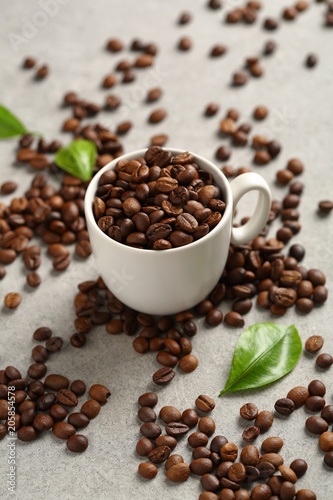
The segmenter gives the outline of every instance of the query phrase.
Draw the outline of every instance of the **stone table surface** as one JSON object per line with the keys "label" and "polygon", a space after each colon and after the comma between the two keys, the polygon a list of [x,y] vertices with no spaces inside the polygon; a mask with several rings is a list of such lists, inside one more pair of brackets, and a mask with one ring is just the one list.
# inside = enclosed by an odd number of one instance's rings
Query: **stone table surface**
{"label": "stone table surface", "polygon": [[[212,160],[218,145],[227,144],[218,134],[219,121],[230,107],[240,110],[242,122],[250,120],[254,107],[262,103],[270,108],[266,121],[254,123],[253,132],[265,134],[282,142],[284,148],[278,158],[264,168],[251,165],[253,153],[249,147],[235,149],[228,163],[236,167],[248,166],[261,173],[270,184],[274,198],[282,199],[288,190],[275,185],[275,175],[292,156],[304,160],[305,171],[301,178],[306,185],[300,206],[302,230],[293,240],[306,248],[305,267],[323,269],[331,294],[333,276],[332,257],[333,240],[332,216],[319,217],[316,204],[323,199],[332,199],[333,178],[332,159],[332,91],[333,77],[332,54],[332,30],[324,26],[325,5],[311,1],[309,9],[292,22],[281,21],[278,31],[268,32],[261,28],[265,16],[280,17],[285,1],[265,2],[254,25],[228,25],[223,22],[225,13],[242,2],[228,0],[219,12],[208,9],[204,1],[100,0],[94,2],[71,0],[1,1],[1,34],[0,67],[1,102],[16,113],[29,128],[43,132],[47,139],[70,140],[61,131],[61,123],[70,113],[60,105],[65,91],[74,90],[86,99],[103,104],[107,92],[100,85],[103,76],[111,71],[116,61],[135,56],[128,51],[113,55],[104,50],[106,39],[117,36],[128,46],[133,37],[156,42],[160,49],[155,66],[141,71],[136,83],[116,86],[114,92],[122,97],[124,104],[114,114],[103,112],[97,119],[112,129],[121,121],[132,120],[135,126],[122,140],[126,152],[145,147],[153,134],[166,133],[170,136],[168,145],[194,151]],[[7,267],[7,276],[0,282],[1,302],[8,292],[20,292],[24,298],[17,310],[9,311],[1,306],[1,331],[0,342],[1,368],[14,364],[24,373],[31,362],[32,332],[43,324],[64,338],[64,349],[48,360],[48,373],[62,373],[70,379],[81,378],[89,385],[99,383],[107,385],[113,393],[108,403],[85,431],[90,443],[86,453],[73,454],[50,432],[31,443],[16,443],[17,475],[16,497],[21,500],[34,499],[76,498],[156,500],[165,497],[175,500],[198,498],[201,491],[199,479],[192,475],[185,484],[172,484],[165,477],[162,464],[158,476],[150,483],[137,475],[139,460],[135,452],[139,429],[137,397],[144,392],[155,389],[159,396],[158,408],[171,404],[182,410],[192,407],[198,394],[208,394],[216,400],[216,408],[212,415],[216,421],[217,432],[240,446],[243,424],[238,415],[241,404],[252,400],[260,409],[273,410],[275,400],[285,396],[294,385],[306,385],[317,377],[327,384],[327,403],[333,404],[331,379],[333,367],[324,373],[315,367],[315,358],[303,352],[298,364],[290,374],[267,388],[217,397],[227,378],[236,341],[245,328],[257,322],[274,321],[285,325],[296,324],[303,342],[312,334],[321,334],[326,339],[323,351],[333,353],[333,316],[331,295],[324,306],[315,308],[308,317],[291,310],[280,319],[254,306],[247,316],[244,329],[232,329],[222,323],[217,328],[207,328],[202,320],[198,320],[198,333],[193,339],[193,348],[199,359],[198,370],[186,375],[179,373],[169,386],[156,389],[150,378],[158,366],[153,353],[141,356],[132,349],[132,339],[124,335],[109,336],[103,326],[94,329],[83,349],[74,349],[68,341],[73,332],[74,309],[73,302],[79,281],[97,278],[93,257],[84,262],[75,256],[67,272],[55,274],[44,244],[41,269],[42,283],[38,289],[28,289],[21,259]],[[309,462],[308,472],[298,483],[297,488],[313,488],[320,500],[332,498],[332,472],[325,468],[317,437],[308,434],[303,426],[309,412],[302,408],[288,418],[277,416],[268,435],[280,435],[284,440],[283,454],[286,465],[296,458],[303,458]],[[264,77],[250,80],[243,88],[230,87],[231,74],[242,67],[246,57],[259,54],[268,38],[277,40],[277,54],[263,59]],[[15,163],[16,140],[1,142],[0,183],[11,178],[20,184],[15,196],[23,194],[30,184],[33,173],[26,167]],[[50,75],[42,82],[33,81],[34,70],[23,70],[20,65],[27,54],[50,66]],[[5,438],[0,445],[0,498],[10,498],[6,483],[9,470],[7,442]],[[168,118],[156,126],[146,123],[150,110],[162,106],[168,109]],[[147,90],[158,85],[165,91],[160,103],[148,105],[144,102]],[[202,115],[205,105],[211,101],[220,102],[220,113],[209,120]],[[215,43],[225,44],[229,50],[224,57],[213,60],[207,54]],[[177,51],[178,40],[186,34],[193,39],[193,49],[187,53]],[[193,14],[193,21],[184,27],[177,24],[178,15],[186,9]],[[303,64],[308,53],[318,54],[319,64],[310,70]],[[191,454],[185,438],[176,449],[189,463]],[[221,303],[224,314],[230,309],[230,303]],[[0,196],[0,202],[7,203],[11,196]],[[242,203],[243,216],[251,203]],[[277,225],[269,233],[274,236]]]}

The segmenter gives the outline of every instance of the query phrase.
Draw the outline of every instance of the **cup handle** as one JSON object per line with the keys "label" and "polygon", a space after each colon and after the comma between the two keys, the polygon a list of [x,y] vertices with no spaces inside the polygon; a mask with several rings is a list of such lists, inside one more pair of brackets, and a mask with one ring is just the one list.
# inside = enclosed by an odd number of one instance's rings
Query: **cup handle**
{"label": "cup handle", "polygon": [[237,228],[232,228],[231,237],[231,243],[236,244],[246,244],[257,236],[262,230],[266,224],[271,207],[271,195],[269,187],[263,177],[256,173],[244,173],[235,178],[230,184],[233,198],[233,212],[242,195],[243,197],[247,192],[258,189],[259,193],[257,204],[253,215],[245,225]]}

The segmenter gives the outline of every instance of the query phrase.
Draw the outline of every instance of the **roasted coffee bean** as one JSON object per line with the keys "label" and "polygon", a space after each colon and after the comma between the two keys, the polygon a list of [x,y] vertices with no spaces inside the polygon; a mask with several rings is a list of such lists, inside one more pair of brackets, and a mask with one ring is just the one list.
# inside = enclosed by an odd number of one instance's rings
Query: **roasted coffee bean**
{"label": "roasted coffee bean", "polygon": [[78,453],[82,453],[83,452],[87,449],[88,445],[88,441],[87,437],[83,435],[77,434],[78,435],[71,436],[67,441],[67,447],[70,451]]}
{"label": "roasted coffee bean", "polygon": [[67,389],[69,385],[69,380],[65,377],[61,375],[51,374],[52,375],[48,375],[45,379],[44,384],[46,388],[54,391],[58,391],[61,389]]}
{"label": "roasted coffee bean", "polygon": [[311,381],[308,387],[309,392],[311,396],[319,396],[323,397],[324,396],[326,392],[326,388],[324,384],[319,380],[315,380]]}
{"label": "roasted coffee bean", "polygon": [[315,353],[319,351],[322,347],[324,343],[324,340],[322,336],[318,335],[314,335],[314,336],[309,337],[306,342],[305,345],[306,350],[311,353]]}
{"label": "roasted coffee bean", "polygon": [[153,378],[154,383],[158,385],[163,385],[168,383],[174,378],[175,374],[175,373],[171,368],[167,367],[159,369],[157,372],[154,373]]}
{"label": "roasted coffee bean", "polygon": [[243,431],[242,436],[243,440],[250,442],[254,441],[259,435],[260,433],[260,428],[256,426],[250,426]]}
{"label": "roasted coffee bean", "polygon": [[27,409],[22,412],[21,415],[21,425],[24,426],[32,425],[33,422],[36,416],[36,412],[35,409],[34,409],[30,408],[32,409]]}
{"label": "roasted coffee bean", "polygon": [[158,395],[152,392],[150,392],[141,395],[138,400],[138,404],[141,406],[151,407],[152,408],[156,405],[158,401]]}
{"label": "roasted coffee bean", "polygon": [[192,448],[196,448],[202,446],[206,446],[208,443],[208,437],[205,433],[201,432],[193,432],[188,438],[188,443]]}
{"label": "roasted coffee bean", "polygon": [[177,422],[168,423],[165,429],[166,433],[171,436],[176,438],[184,435],[189,431],[189,427],[186,425],[182,423]]}
{"label": "roasted coffee bean", "polygon": [[146,479],[153,479],[157,474],[158,470],[156,466],[151,463],[141,463],[139,466],[138,471],[141,476]]}
{"label": "roasted coffee bean", "polygon": [[[200,482],[201,482],[201,486],[208,492],[214,492],[218,491],[220,487],[220,483],[218,479],[215,475],[209,473],[202,475]],[[208,496],[206,500],[210,500]]]}
{"label": "roasted coffee bean", "polygon": [[93,399],[96,400],[101,404],[105,404],[111,393],[108,388],[103,385],[99,384],[95,384],[90,388],[89,392],[89,396]]}
{"label": "roasted coffee bean", "polygon": [[266,453],[278,453],[282,447],[283,445],[283,440],[279,437],[271,437],[264,440],[261,446],[263,452]]}
{"label": "roasted coffee bean", "polygon": [[189,354],[183,357],[179,362],[179,367],[183,372],[188,373],[192,372],[193,371],[197,368],[198,364],[198,360],[195,355]]}
{"label": "roasted coffee bean", "polygon": [[258,408],[252,403],[248,403],[244,405],[243,405],[240,410],[240,416],[244,419],[250,421],[256,419],[258,415]]}
{"label": "roasted coffee bean", "polygon": [[159,464],[165,462],[168,458],[171,452],[171,449],[167,446],[160,446],[155,448],[148,454],[148,458],[151,462],[155,464]]}
{"label": "roasted coffee bean", "polygon": [[210,449],[205,446],[199,446],[195,448],[194,448],[192,453],[192,457],[193,459],[202,458],[211,458],[211,453]]}
{"label": "roasted coffee bean", "polygon": [[157,362],[163,365],[163,366],[170,367],[172,368],[176,366],[178,362],[178,357],[173,355],[170,353],[164,351],[160,351],[157,355],[156,358]]}
{"label": "roasted coffee bean", "polygon": [[53,425],[53,420],[51,416],[47,414],[41,413],[34,418],[33,423],[33,427],[38,431],[42,431],[51,429]]}
{"label": "roasted coffee bean", "polygon": [[93,399],[90,399],[83,404],[81,408],[81,412],[85,414],[89,419],[93,419],[94,418],[99,414],[101,406],[100,406],[99,402]]}
{"label": "roasted coffee bean", "polygon": [[76,413],[71,413],[68,418],[68,423],[72,425],[77,429],[86,427],[89,423],[90,421],[88,417],[84,414],[79,412],[74,412]]}
{"label": "roasted coffee bean", "polygon": [[172,451],[177,445],[177,440],[173,437],[169,435],[159,435],[155,440],[155,446],[168,446]]}
{"label": "roasted coffee bean", "polygon": [[41,363],[33,363],[28,369],[28,376],[33,379],[36,380],[43,378],[45,376],[47,369],[45,364]]}
{"label": "roasted coffee bean", "polygon": [[328,214],[332,211],[333,207],[333,202],[329,200],[324,200],[320,202],[319,201],[318,208],[321,214],[327,215]]}
{"label": "roasted coffee bean", "polygon": [[161,429],[159,425],[153,422],[145,422],[140,428],[140,432],[144,437],[152,439],[156,439],[161,433]]}
{"label": "roasted coffee bean", "polygon": [[267,500],[271,497],[272,493],[271,489],[270,488],[267,484],[261,484],[259,485],[254,487],[251,493],[251,500]]}
{"label": "roasted coffee bean", "polygon": [[67,410],[62,406],[58,404],[53,404],[49,410],[50,417],[51,416],[52,417],[54,421],[60,421],[64,420],[67,416]]}
{"label": "roasted coffee bean", "polygon": [[17,438],[22,441],[27,442],[31,441],[37,438],[38,434],[38,433],[33,426],[24,426],[19,429],[17,433]]}
{"label": "roasted coffee bean", "polygon": [[172,406],[165,406],[160,410],[159,417],[167,424],[171,423],[172,422],[179,422],[181,418],[181,412],[176,408]]}
{"label": "roasted coffee bean", "polygon": [[316,360],[316,364],[319,368],[326,369],[332,366],[333,362],[333,358],[330,354],[326,353],[322,353],[324,354],[319,355]]}
{"label": "roasted coffee bean", "polygon": [[324,407],[321,412],[321,417],[325,419],[329,424],[332,423],[333,423],[333,405],[328,405]]}
{"label": "roasted coffee bean", "polygon": [[202,417],[200,420],[198,425],[199,431],[205,434],[209,437],[213,434],[214,434],[216,426],[215,427],[215,423],[213,419],[209,417]]}
{"label": "roasted coffee bean", "polygon": [[38,398],[36,402],[36,409],[40,411],[44,411],[48,410],[53,406],[56,401],[56,397],[54,394],[50,393],[45,393]]}
{"label": "roasted coffee bean", "polygon": [[76,432],[76,430],[74,426],[68,423],[64,422],[56,422],[53,426],[52,431],[55,436],[61,439],[67,439],[74,435]]}
{"label": "roasted coffee bean", "polygon": [[47,361],[48,357],[48,352],[43,346],[39,345],[35,347],[34,347],[32,351],[32,359],[37,363],[44,363]]}
{"label": "roasted coffee bean", "polygon": [[62,348],[63,342],[62,338],[60,337],[54,336],[56,337],[51,337],[46,341],[45,346],[48,352],[54,353]]}
{"label": "roasted coffee bean", "polygon": [[71,383],[70,388],[70,390],[75,394],[78,396],[80,396],[84,394],[86,390],[86,384],[81,380],[75,380]]}
{"label": "roasted coffee bean", "polygon": [[234,443],[228,442],[221,447],[220,452],[221,458],[226,461],[235,461],[238,455],[238,448]]}
{"label": "roasted coffee bean", "polygon": [[260,428],[261,433],[265,432],[272,426],[274,418],[273,414],[270,412],[265,410],[261,412],[260,412],[257,417],[254,423],[256,427]]}
{"label": "roasted coffee bean", "polygon": [[4,303],[5,307],[9,308],[10,309],[14,309],[18,307],[22,300],[22,296],[18,293],[9,293],[5,296]]}
{"label": "roasted coffee bean", "polygon": [[[324,457],[324,462],[328,467],[333,468],[333,451],[326,453]],[[314,496],[313,498],[315,498]]]}
{"label": "roasted coffee bean", "polygon": [[[198,422],[199,418],[197,413],[195,410],[191,409],[186,409],[182,414],[181,418],[182,422],[190,428],[192,428],[196,426]],[[219,451],[220,447],[218,450]]]}
{"label": "roasted coffee bean", "polygon": [[245,465],[256,466],[259,462],[259,451],[257,447],[253,445],[247,445],[241,450],[240,461]]}
{"label": "roasted coffee bean", "polygon": [[172,466],[167,470],[165,474],[168,479],[174,482],[182,482],[186,481],[188,477],[190,472],[190,468],[187,464],[183,463],[177,463]]}
{"label": "roasted coffee bean", "polygon": [[202,476],[205,474],[210,473],[213,471],[213,464],[211,460],[207,458],[198,458],[200,459],[193,460],[190,465],[190,469],[192,473],[197,475]]}
{"label": "roasted coffee bean", "polygon": [[276,411],[281,414],[284,415],[289,415],[295,410],[295,406],[294,402],[290,399],[286,398],[282,398],[277,401],[276,402],[274,406]]}
{"label": "roasted coffee bean", "polygon": [[228,478],[232,481],[237,482],[235,483],[243,482],[246,476],[246,470],[243,464],[241,463],[236,463],[231,465],[228,471]]}
{"label": "roasted coffee bean", "polygon": [[282,465],[278,467],[278,469],[281,474],[281,475],[285,481],[288,481],[294,484],[295,483],[297,482],[297,477],[295,473],[291,468],[284,465]]}
{"label": "roasted coffee bean", "polygon": [[68,407],[72,407],[77,406],[78,402],[77,396],[71,391],[67,389],[63,388],[65,389],[60,389],[57,393],[57,398],[59,403],[63,405]]}
{"label": "roasted coffee bean", "polygon": [[156,414],[152,408],[148,407],[141,407],[138,412],[138,418],[143,422],[155,422],[157,417],[156,418]]}
{"label": "roasted coffee bean", "polygon": [[305,405],[307,409],[314,412],[318,412],[322,410],[326,404],[324,399],[322,397],[318,396],[311,396],[305,401]]}
{"label": "roasted coffee bean", "polygon": [[322,433],[327,431],[328,429],[328,423],[323,418],[315,416],[310,416],[306,421],[305,425],[307,430],[312,433],[315,434],[322,434]]}
{"label": "roasted coffee bean", "polygon": [[136,452],[141,456],[148,456],[148,455],[153,449],[153,444],[149,439],[145,438],[141,438],[138,442],[136,446]]}
{"label": "roasted coffee bean", "polygon": [[333,450],[333,432],[325,432],[320,436],[319,441],[319,446],[321,450],[325,452],[329,452]]}
{"label": "roasted coffee bean", "polygon": [[195,404],[200,411],[204,412],[208,412],[212,411],[215,407],[215,403],[211,397],[205,395],[201,395],[196,399]]}
{"label": "roasted coffee bean", "polygon": [[260,461],[256,466],[259,472],[259,478],[262,479],[267,479],[273,476],[275,472],[276,468],[274,464],[261,460]]}

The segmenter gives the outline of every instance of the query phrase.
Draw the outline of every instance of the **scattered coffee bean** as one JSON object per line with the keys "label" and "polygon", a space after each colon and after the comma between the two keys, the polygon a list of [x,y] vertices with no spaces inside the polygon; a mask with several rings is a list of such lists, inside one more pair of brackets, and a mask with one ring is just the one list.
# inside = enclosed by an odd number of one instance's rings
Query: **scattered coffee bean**
{"label": "scattered coffee bean", "polygon": [[138,471],[141,476],[146,479],[152,479],[157,475],[158,471],[157,467],[151,463],[141,463],[139,466]]}

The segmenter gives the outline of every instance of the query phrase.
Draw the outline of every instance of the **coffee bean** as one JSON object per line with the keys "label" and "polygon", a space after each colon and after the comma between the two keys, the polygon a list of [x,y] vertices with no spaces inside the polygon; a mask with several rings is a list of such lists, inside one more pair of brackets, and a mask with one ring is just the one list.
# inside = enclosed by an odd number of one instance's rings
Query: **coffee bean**
{"label": "coffee bean", "polygon": [[63,344],[63,341],[61,337],[53,336],[55,337],[51,337],[46,341],[45,346],[48,352],[54,353],[61,349]]}
{"label": "coffee bean", "polygon": [[181,418],[183,423],[189,427],[190,428],[192,428],[196,426],[198,422],[199,418],[198,415],[195,410],[191,409],[186,409],[182,414]]}
{"label": "coffee bean", "polygon": [[324,396],[326,392],[326,388],[324,384],[319,380],[315,380],[311,381],[308,387],[309,392],[311,396],[319,396],[323,397]]}
{"label": "coffee bean", "polygon": [[169,435],[159,435],[155,440],[155,446],[168,446],[172,451],[177,445],[177,440],[173,437]]}
{"label": "coffee bean", "polygon": [[89,395],[92,399],[97,400],[100,404],[104,404],[106,403],[108,398],[111,394],[111,392],[103,385],[99,384],[95,384],[90,388],[89,393]]}
{"label": "coffee bean", "polygon": [[60,439],[67,439],[74,435],[76,432],[76,430],[74,426],[68,423],[64,422],[56,422],[53,426],[52,431],[54,435]]}
{"label": "coffee bean", "polygon": [[316,66],[318,62],[318,59],[316,55],[314,54],[309,54],[306,58],[306,65],[308,68],[312,68]]}
{"label": "coffee bean", "polygon": [[324,457],[324,462],[328,467],[333,468],[333,451],[326,453]]}
{"label": "coffee bean", "polygon": [[176,438],[184,435],[189,431],[189,427],[186,425],[182,423],[176,422],[172,422],[168,424],[167,425],[165,429],[166,433],[171,436]]}
{"label": "coffee bean", "polygon": [[290,468],[294,471],[297,477],[298,478],[302,477],[306,472],[308,467],[306,462],[302,459],[296,459],[290,464]]}
{"label": "coffee bean", "polygon": [[213,308],[208,311],[206,315],[206,322],[211,326],[216,326],[221,323],[223,319],[223,315],[221,311],[218,309]]}
{"label": "coffee bean", "polygon": [[28,369],[28,376],[33,379],[36,380],[43,378],[45,376],[47,369],[44,363],[33,363]]}
{"label": "coffee bean", "polygon": [[307,430],[312,433],[315,434],[319,434],[319,435],[328,430],[328,424],[323,418],[315,416],[310,416],[306,421],[305,425]]}
{"label": "coffee bean", "polygon": [[333,423],[333,405],[328,405],[324,407],[321,412],[321,417],[325,419],[328,423]]}
{"label": "coffee bean", "polygon": [[333,363],[333,358],[330,354],[324,353],[325,354],[320,354],[316,360],[316,364],[318,367],[323,369],[326,370],[326,369],[331,367]]}
{"label": "coffee bean", "polygon": [[201,395],[195,400],[195,404],[200,411],[204,412],[208,412],[212,411],[215,407],[215,403],[211,397],[205,395]]}
{"label": "coffee bean", "polygon": [[192,40],[188,37],[184,37],[180,39],[178,43],[178,48],[183,51],[187,51],[191,49],[192,47]]}
{"label": "coffee bean", "polygon": [[165,406],[160,410],[159,417],[167,424],[171,423],[172,422],[179,422],[181,418],[181,412],[176,408],[172,406]]}
{"label": "coffee bean", "polygon": [[196,448],[202,446],[206,446],[208,442],[208,437],[205,433],[201,432],[193,432],[188,438],[188,443],[192,448]]}
{"label": "coffee bean", "polygon": [[284,415],[289,415],[294,411],[295,407],[295,405],[293,401],[287,398],[282,398],[277,401],[276,402],[274,406],[276,411],[281,414]]}
{"label": "coffee bean", "polygon": [[329,200],[322,200],[324,201],[320,201],[318,205],[319,212],[324,215],[326,215],[330,213],[332,211],[333,207],[333,202]]}
{"label": "coffee bean", "polygon": [[258,408],[252,403],[248,403],[244,405],[243,405],[240,410],[240,416],[244,419],[250,421],[256,419],[258,415]]}
{"label": "coffee bean", "polygon": [[333,432],[325,432],[320,436],[319,441],[319,446],[322,451],[327,452],[331,452],[333,449]]}
{"label": "coffee bean", "polygon": [[208,473],[202,476],[200,480],[201,484],[202,487],[208,492],[214,492],[218,491],[220,487],[220,483],[218,479],[215,475]]}
{"label": "coffee bean", "polygon": [[245,465],[256,466],[259,462],[259,451],[257,447],[253,445],[247,445],[245,446],[244,446],[241,452],[240,459],[241,463]]}
{"label": "coffee bean", "polygon": [[251,500],[267,500],[271,497],[272,493],[272,492],[269,486],[265,484],[261,484],[255,487],[254,487],[251,493]]}
{"label": "coffee bean", "polygon": [[192,453],[192,457],[193,459],[202,458],[211,458],[211,453],[210,449],[205,446],[199,446],[195,448],[194,448]]}
{"label": "coffee bean", "polygon": [[262,442],[261,448],[264,453],[278,453],[282,447],[283,445],[283,440],[279,437],[269,437]]}
{"label": "coffee bean", "polygon": [[72,425],[77,429],[80,428],[84,428],[88,425],[90,421],[88,417],[84,414],[79,412],[74,412],[69,415],[68,419],[68,423]]}
{"label": "coffee bean", "polygon": [[159,425],[153,422],[145,422],[140,428],[140,432],[144,437],[152,439],[156,439],[161,433],[161,429]]}
{"label": "coffee bean", "polygon": [[33,427],[38,431],[42,431],[51,429],[53,425],[53,420],[51,416],[47,414],[41,413],[36,416],[33,421]]}
{"label": "coffee bean", "polygon": [[190,465],[190,469],[192,473],[197,475],[202,476],[205,474],[210,473],[213,471],[213,464],[211,460],[207,458],[198,458],[200,459],[193,460]]}
{"label": "coffee bean", "polygon": [[157,404],[158,400],[158,398],[157,394],[150,392],[141,395],[138,400],[138,403],[140,406],[153,407]]}
{"label": "coffee bean", "polygon": [[202,417],[200,420],[198,425],[199,431],[205,434],[209,437],[213,434],[214,434],[216,426],[215,427],[215,423],[213,419],[209,417]]}
{"label": "coffee bean", "polygon": [[143,422],[155,422],[156,420],[156,415],[153,409],[149,407],[141,407],[138,412],[138,418]]}
{"label": "coffee bean", "polygon": [[319,351],[322,347],[324,343],[324,340],[322,336],[318,335],[314,335],[310,337],[309,337],[306,342],[305,345],[306,350],[311,353],[315,353]]}
{"label": "coffee bean", "polygon": [[284,465],[282,465],[278,467],[278,469],[281,474],[281,475],[285,481],[288,481],[294,484],[297,480],[297,477],[295,473],[291,468]]}
{"label": "coffee bean", "polygon": [[260,428],[256,426],[250,426],[243,431],[242,436],[243,440],[250,442],[254,441],[259,435],[260,433]]}
{"label": "coffee bean", "polygon": [[167,446],[160,446],[155,448],[148,454],[148,458],[151,462],[155,464],[159,464],[165,462],[168,458],[171,452],[171,449]]}
{"label": "coffee bean", "polygon": [[48,357],[48,352],[43,346],[39,345],[35,347],[34,347],[32,351],[32,359],[37,363],[44,363],[47,361]]}
{"label": "coffee bean", "polygon": [[80,396],[84,394],[86,390],[86,384],[81,380],[75,380],[71,383],[70,388],[70,390],[75,394],[78,396]]}
{"label": "coffee bean", "polygon": [[190,472],[190,468],[187,464],[183,463],[177,463],[169,468],[166,472],[165,474],[168,479],[174,482],[182,482],[186,481],[188,477]]}
{"label": "coffee bean", "polygon": [[265,410],[261,412],[260,412],[257,417],[254,424],[258,427],[260,428],[261,433],[265,432],[272,426],[274,418],[273,414],[270,412]]}
{"label": "coffee bean", "polygon": [[183,357],[179,362],[179,367],[183,372],[188,373],[192,372],[193,371],[197,368],[198,364],[198,360],[195,355],[189,354]]}
{"label": "coffee bean", "polygon": [[327,288],[321,285],[319,285],[315,287],[313,291],[313,299],[316,304],[322,304],[325,302],[326,302],[328,296],[328,292]]}
{"label": "coffee bean", "polygon": [[61,375],[52,374],[47,376],[44,382],[44,384],[46,388],[57,392],[61,389],[67,389],[69,385],[69,380],[65,377]]}
{"label": "coffee bean", "polygon": [[84,452],[87,449],[88,445],[88,441],[87,437],[83,435],[78,434],[70,437],[67,441],[67,447],[70,451],[78,453]]}
{"label": "coffee bean", "polygon": [[99,414],[101,406],[100,406],[99,402],[93,399],[90,399],[82,405],[81,410],[81,412],[85,414],[89,419],[93,419],[94,418]]}
{"label": "coffee bean", "polygon": [[31,426],[24,426],[19,429],[17,433],[17,438],[22,441],[27,442],[31,441],[37,438],[38,434],[38,432]]}
{"label": "coffee bean", "polygon": [[240,463],[236,463],[231,465],[228,471],[228,477],[230,480],[238,483],[243,481],[245,479],[246,475],[246,470],[244,465]]}
{"label": "coffee bean", "polygon": [[[209,117],[213,116],[217,113],[219,109],[219,105],[216,103],[211,103],[207,105],[205,111],[205,116]],[[213,53],[212,54],[213,56]]]}
{"label": "coffee bean", "polygon": [[146,479],[153,479],[157,474],[158,470],[156,466],[151,463],[141,463],[139,466],[138,471],[141,476]]}
{"label": "coffee bean", "polygon": [[175,374],[175,372],[170,368],[166,367],[158,370],[158,371],[154,373],[153,378],[154,383],[158,385],[163,385],[168,383],[174,378]]}
{"label": "coffee bean", "polygon": [[174,465],[178,464],[179,463],[184,463],[183,457],[181,455],[175,454],[169,457],[165,463],[165,469],[168,470]]}
{"label": "coffee bean", "polygon": [[14,309],[18,307],[22,300],[22,296],[18,293],[9,293],[5,296],[4,303],[5,307],[9,308],[10,309]]}
{"label": "coffee bean", "polygon": [[275,472],[276,468],[272,463],[263,461],[260,461],[256,466],[259,472],[259,478],[262,479],[267,479],[273,476]]}
{"label": "coffee bean", "polygon": [[234,443],[228,442],[221,447],[220,452],[221,458],[226,461],[235,461],[238,455],[238,448]]}
{"label": "coffee bean", "polygon": [[148,456],[148,455],[153,449],[153,445],[151,441],[149,439],[145,438],[141,438],[138,442],[136,446],[136,452],[141,456]]}

